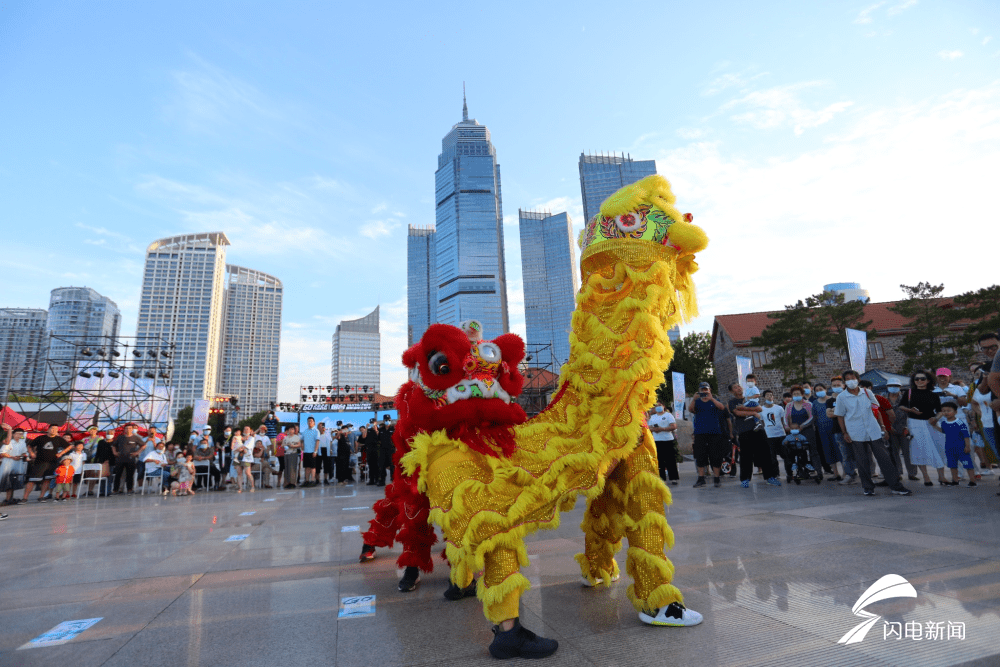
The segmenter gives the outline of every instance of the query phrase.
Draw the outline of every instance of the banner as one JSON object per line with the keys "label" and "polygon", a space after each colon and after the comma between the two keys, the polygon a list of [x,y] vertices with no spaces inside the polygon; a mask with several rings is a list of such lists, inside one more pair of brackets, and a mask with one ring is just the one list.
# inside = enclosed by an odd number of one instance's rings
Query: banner
{"label": "banner", "polygon": [[684,373],[672,372],[673,404],[673,412],[676,420],[681,420],[683,416],[684,405],[686,397],[685,386],[685,378]]}
{"label": "banner", "polygon": [[[747,387],[746,382],[746,376],[753,372],[752,362],[751,358],[736,356],[737,378],[738,383],[742,386],[745,392]],[[720,386],[720,391],[723,389]]]}
{"label": "banner", "polygon": [[193,408],[192,425],[192,430],[203,430],[208,424],[210,404],[210,400],[195,400]]}
{"label": "banner", "polygon": [[846,333],[848,352],[851,369],[856,371],[860,375],[865,373],[867,352],[867,336],[866,332],[847,328]]}

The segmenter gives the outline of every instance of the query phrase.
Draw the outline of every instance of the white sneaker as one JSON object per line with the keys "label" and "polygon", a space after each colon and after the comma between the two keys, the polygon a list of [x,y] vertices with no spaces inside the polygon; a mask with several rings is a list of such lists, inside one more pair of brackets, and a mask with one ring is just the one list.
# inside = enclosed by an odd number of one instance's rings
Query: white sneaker
{"label": "white sneaker", "polygon": [[[587,587],[593,587],[603,584],[603,578],[595,578],[595,582],[591,583],[586,577],[581,576],[582,584]],[[617,582],[620,578],[620,573],[613,575],[611,581],[612,583]]]}
{"label": "white sneaker", "polygon": [[643,612],[639,612],[639,617],[642,622],[652,625],[661,626],[683,627],[692,626],[699,624],[703,621],[703,617],[700,613],[686,608],[680,603],[674,602],[667,606],[658,609],[655,615],[651,616]]}
{"label": "white sneaker", "polygon": [[852,476],[847,476],[842,479],[839,483],[839,485],[849,485],[854,483],[855,481],[853,474]]}

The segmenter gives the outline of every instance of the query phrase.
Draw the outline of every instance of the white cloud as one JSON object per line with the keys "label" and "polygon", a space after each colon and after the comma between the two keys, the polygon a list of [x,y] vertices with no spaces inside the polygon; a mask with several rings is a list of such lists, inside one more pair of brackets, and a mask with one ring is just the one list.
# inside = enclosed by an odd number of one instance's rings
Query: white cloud
{"label": "white cloud", "polygon": [[943,50],[938,53],[939,57],[945,60],[954,60],[959,58],[963,56],[963,52],[956,50],[951,51]]}
{"label": "white cloud", "polygon": [[885,4],[885,2],[879,2],[862,9],[854,21],[855,24],[868,24],[872,22],[871,14],[877,9]]}
{"label": "white cloud", "polygon": [[733,88],[744,89],[752,82],[766,75],[766,72],[751,74],[747,71],[740,72],[730,72],[722,74],[706,84],[703,85],[702,91],[702,95],[709,96],[717,94],[725,90]]}
{"label": "white cloud", "polygon": [[693,140],[705,137],[708,133],[707,129],[699,128],[680,128],[676,131],[676,135],[680,138],[686,140]]}
{"label": "white cloud", "polygon": [[808,128],[816,127],[826,123],[853,104],[849,101],[837,102],[818,109],[809,108],[800,98],[803,91],[823,85],[822,81],[812,81],[752,91],[741,97],[726,103],[719,109],[724,112],[737,112],[730,116],[733,121],[759,129],[772,129],[786,127],[792,127],[795,134],[801,134]]}
{"label": "white cloud", "polygon": [[918,4],[918,0],[904,0],[904,1],[896,5],[889,7],[886,11],[888,16],[895,16]]}
{"label": "white cloud", "polygon": [[981,44],[984,46],[988,44],[991,40],[993,36],[987,36],[982,40]]}

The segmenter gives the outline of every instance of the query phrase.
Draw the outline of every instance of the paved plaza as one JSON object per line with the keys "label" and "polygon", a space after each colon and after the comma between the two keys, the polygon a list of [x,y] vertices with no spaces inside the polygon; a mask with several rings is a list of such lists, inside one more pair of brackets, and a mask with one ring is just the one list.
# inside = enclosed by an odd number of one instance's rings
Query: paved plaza
{"label": "paved plaza", "polygon": [[[397,593],[396,551],[379,550],[376,561],[359,565],[360,536],[383,489],[362,485],[248,493],[202,493],[192,498],[119,497],[5,507],[11,518],[0,524],[0,665],[95,666],[485,665],[494,663],[485,650],[492,636],[477,600],[445,601],[447,569],[442,562],[411,594]],[[584,589],[573,555],[581,549],[582,504],[563,516],[562,527],[529,537],[530,566],[524,570],[534,586],[521,601],[524,626],[560,641],[560,649],[545,665],[917,665],[1000,664],[1000,502],[992,477],[977,489],[929,487],[910,481],[913,497],[862,496],[860,487],[829,484],[769,487],[756,480],[749,490],[727,478],[722,488],[693,489],[693,466],[686,462],[668,514],[677,539],[670,556],[688,606],[705,614],[703,625],[682,630],[641,625],[626,596],[627,575],[610,589]],[[846,647],[835,642],[865,618],[850,611],[865,589],[887,573],[905,576],[919,595],[872,604],[865,610],[881,616],[863,641]],[[19,649],[64,621],[101,618],[66,644]],[[342,599],[375,595],[371,615],[337,619]],[[921,631],[921,637],[884,638],[888,627]],[[962,626],[966,638],[946,636]],[[617,558],[624,572],[624,548]]]}

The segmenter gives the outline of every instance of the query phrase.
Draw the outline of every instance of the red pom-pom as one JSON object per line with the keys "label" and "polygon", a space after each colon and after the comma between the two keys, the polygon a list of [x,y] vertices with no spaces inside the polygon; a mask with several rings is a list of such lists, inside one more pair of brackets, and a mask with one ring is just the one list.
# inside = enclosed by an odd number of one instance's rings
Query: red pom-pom
{"label": "red pom-pom", "polygon": [[685,213],[683,217],[684,217],[684,221],[688,222],[692,222],[694,218],[693,214],[689,213]]}

